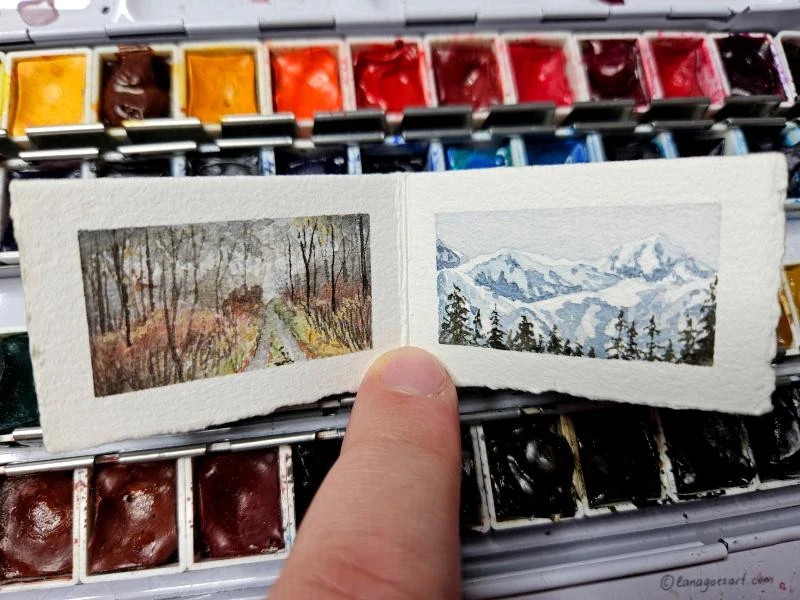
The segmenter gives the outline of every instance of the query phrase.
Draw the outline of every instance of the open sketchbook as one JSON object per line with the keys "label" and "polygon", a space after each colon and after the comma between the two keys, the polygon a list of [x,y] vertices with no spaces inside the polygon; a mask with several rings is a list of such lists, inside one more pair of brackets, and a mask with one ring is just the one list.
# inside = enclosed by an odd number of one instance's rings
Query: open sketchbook
{"label": "open sketchbook", "polygon": [[386,176],[136,179],[13,182],[11,189],[12,215],[19,244],[36,385],[46,446],[58,451],[139,436],[201,428],[356,389],[366,368],[382,352],[405,343],[424,347],[441,358],[459,385],[563,392],[587,398],[754,414],[769,410],[783,236],[784,159],[777,155],[744,156]]}

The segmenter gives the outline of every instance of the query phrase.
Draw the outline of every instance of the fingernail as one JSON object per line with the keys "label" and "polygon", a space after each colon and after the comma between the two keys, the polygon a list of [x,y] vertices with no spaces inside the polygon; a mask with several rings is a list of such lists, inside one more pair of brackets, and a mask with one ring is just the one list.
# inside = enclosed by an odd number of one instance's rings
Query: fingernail
{"label": "fingernail", "polygon": [[412,395],[428,397],[437,393],[442,389],[447,374],[443,366],[437,359],[427,352],[418,348],[408,347],[389,352],[382,357],[381,374],[381,381],[386,387]]}

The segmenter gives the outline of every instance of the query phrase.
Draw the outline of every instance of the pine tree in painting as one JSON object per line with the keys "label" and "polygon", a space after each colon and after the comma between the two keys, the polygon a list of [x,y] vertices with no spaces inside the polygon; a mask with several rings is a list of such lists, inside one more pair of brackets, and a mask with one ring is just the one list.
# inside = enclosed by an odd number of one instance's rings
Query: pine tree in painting
{"label": "pine tree in painting", "polygon": [[448,303],[445,307],[445,318],[440,327],[440,343],[446,344],[463,345],[469,345],[473,337],[473,333],[470,328],[469,319],[469,310],[466,299],[461,293],[460,288],[454,284],[452,292],[448,294],[447,299]]}
{"label": "pine tree in painting", "polygon": [[637,343],[638,332],[636,329],[634,319],[631,323],[627,330],[627,342],[624,354],[624,360],[636,360],[640,358],[640,352],[638,348],[638,341]]}
{"label": "pine tree in painting", "polygon": [[491,328],[487,338],[487,345],[492,348],[499,349],[507,349],[505,341],[505,334],[500,323],[500,318],[495,304],[495,306],[490,315]]}
{"label": "pine tree in painting", "polygon": [[667,343],[664,354],[662,360],[665,362],[676,362],[676,356],[674,351],[673,344],[671,338]]}
{"label": "pine tree in painting", "polygon": [[581,357],[584,356],[583,347],[579,342],[575,342],[573,351],[573,355],[577,357]]}
{"label": "pine tree in painting", "polygon": [[562,354],[566,356],[572,356],[573,354],[573,350],[571,346],[571,342],[568,337],[564,342],[564,346],[563,349]]}
{"label": "pine tree in painting", "polygon": [[645,329],[648,340],[647,345],[647,350],[645,356],[646,360],[651,361],[657,360],[656,351],[657,346],[655,339],[661,332],[657,327],[655,321],[655,316],[651,314],[646,330]]}
{"label": "pine tree in painting", "polygon": [[680,362],[691,364],[696,364],[696,359],[695,355],[698,330],[694,328],[692,317],[687,317],[687,321],[686,325],[679,335],[679,339],[682,344],[682,347],[680,355]]}
{"label": "pine tree in painting", "polygon": [[620,309],[614,328],[616,333],[611,345],[606,350],[608,359],[619,359],[624,358],[625,346],[624,338],[627,328],[624,314],[624,310]]}
{"label": "pine tree in painting", "polygon": [[547,345],[547,352],[551,354],[561,354],[563,350],[563,342],[558,332],[558,328],[555,324],[551,330]]}
{"label": "pine tree in painting", "polygon": [[594,347],[592,346],[591,345],[587,354],[587,357],[592,358],[596,358],[596,352]]}
{"label": "pine tree in painting", "polygon": [[536,338],[532,323],[528,319],[526,315],[522,315],[516,335],[514,335],[513,340],[509,339],[509,347],[514,350],[529,352],[534,351],[536,346]]}
{"label": "pine tree in painting", "polygon": [[701,307],[697,338],[694,353],[694,360],[695,364],[704,365],[712,365],[715,341],[716,313],[716,295],[717,277],[710,285],[708,297]]}
{"label": "pine tree in painting", "polygon": [[476,346],[481,346],[483,343],[483,333],[481,316],[480,309],[477,310],[472,322],[473,327],[472,332],[472,344]]}

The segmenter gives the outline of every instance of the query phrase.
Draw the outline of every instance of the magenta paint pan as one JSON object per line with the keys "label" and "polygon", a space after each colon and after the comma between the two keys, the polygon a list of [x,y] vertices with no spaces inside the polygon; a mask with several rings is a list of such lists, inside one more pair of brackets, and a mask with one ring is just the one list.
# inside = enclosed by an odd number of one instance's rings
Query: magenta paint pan
{"label": "magenta paint pan", "polygon": [[754,33],[739,33],[735,34],[715,34],[711,36],[717,47],[723,67],[726,96],[753,96],[774,95],[781,98],[780,108],[787,108],[794,103],[795,91],[784,56],[770,34]]}
{"label": "magenta paint pan", "polygon": [[590,100],[634,100],[639,111],[645,109],[653,98],[658,97],[652,58],[642,36],[626,34],[602,34],[577,36],[584,72],[587,79]]}

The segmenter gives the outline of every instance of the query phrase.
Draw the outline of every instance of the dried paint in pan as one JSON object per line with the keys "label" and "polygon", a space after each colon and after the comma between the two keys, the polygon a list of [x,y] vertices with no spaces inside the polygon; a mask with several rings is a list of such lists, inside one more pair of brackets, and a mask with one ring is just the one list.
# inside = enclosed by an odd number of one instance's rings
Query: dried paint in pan
{"label": "dried paint in pan", "polygon": [[608,135],[603,137],[603,144],[607,161],[624,161],[654,159],[663,158],[663,154],[661,149],[656,142],[654,138],[628,135]]}
{"label": "dried paint in pan", "polygon": [[374,44],[369,46],[353,48],[353,68],[356,90],[356,102],[358,108],[375,108],[390,112],[400,112],[409,107],[426,107],[425,89],[422,77],[422,58],[419,44],[398,40],[391,44]]}
{"label": "dried paint in pan", "polygon": [[573,516],[577,511],[573,488],[574,458],[569,444],[558,430],[558,418],[536,418],[502,422],[494,422],[483,425],[496,518],[500,521],[519,519],[563,517]]}
{"label": "dried paint in pan", "polygon": [[72,574],[73,557],[73,471],[64,471],[5,477],[0,484],[0,579],[7,581],[22,579],[34,579]]}
{"label": "dried paint in pan", "polygon": [[16,59],[13,64],[9,126],[13,136],[24,135],[27,127],[74,124],[82,123],[84,119],[84,100],[86,85],[86,56],[81,54],[69,55],[45,56]]}
{"label": "dried paint in pan", "polygon": [[550,165],[580,163],[590,162],[588,151],[585,138],[581,137],[559,138],[553,137],[551,138],[530,138],[526,140],[526,149],[528,164],[533,165]]}
{"label": "dried paint in pan", "polygon": [[[82,177],[82,162],[66,161],[64,162],[54,162],[43,165],[26,165],[18,169],[11,171],[6,179],[5,197],[10,209],[10,198],[8,190],[8,184],[11,180],[20,179],[47,179],[78,178]],[[17,245],[14,237],[13,222],[9,219],[6,224],[4,217],[0,241],[0,248],[4,251],[17,251]],[[9,214],[4,210],[4,215]]]}
{"label": "dried paint in pan", "polygon": [[101,162],[97,164],[96,173],[97,177],[107,177],[111,178],[126,177],[168,177],[172,175],[172,160],[169,158],[139,158],[116,162]]}
{"label": "dried paint in pan", "polygon": [[246,50],[222,50],[218,51],[186,51],[187,101],[186,114],[191,117],[197,117],[204,123],[218,123],[223,115],[255,114],[259,112],[258,105],[256,66],[256,58],[253,52]]}
{"label": "dried paint in pan", "polygon": [[347,174],[348,170],[347,157],[345,150],[301,151],[277,148],[275,152],[276,171],[278,175],[311,175],[334,174]]}
{"label": "dried paint in pan", "polygon": [[788,123],[783,130],[776,130],[772,128],[763,128],[745,129],[744,134],[749,152],[782,152],[786,158],[789,176],[787,194],[789,198],[800,196],[800,130],[796,123]]}
{"label": "dried paint in pan", "polygon": [[501,104],[503,100],[498,62],[492,45],[469,43],[453,43],[433,46],[431,52],[439,105],[469,105],[475,110],[486,109],[493,105]]}
{"label": "dried paint in pan", "polygon": [[636,40],[628,39],[604,39],[600,40],[586,40],[581,43],[581,50],[584,64],[588,78],[591,96],[593,100],[633,99],[637,104],[645,104],[649,99],[644,78],[640,55]]}
{"label": "dried paint in pan", "polygon": [[341,111],[343,107],[338,58],[333,51],[325,47],[307,47],[303,48],[272,51],[270,60],[274,106],[276,112],[292,112],[297,119],[311,119],[316,112],[326,112]]}
{"label": "dried paint in pan", "polygon": [[725,154],[726,146],[726,139],[717,135],[709,135],[704,133],[692,132],[681,132],[675,131],[672,135],[679,157],[708,156],[721,156]]}
{"label": "dried paint in pan", "polygon": [[482,526],[483,516],[482,503],[473,444],[469,427],[463,427],[461,433],[462,464],[461,479],[460,510],[460,527],[463,532]]}
{"label": "dried paint in pan", "polygon": [[188,162],[188,173],[193,176],[255,176],[262,175],[260,154],[256,151],[245,152],[239,151],[223,151],[218,153],[206,155],[198,154],[191,157]]}
{"label": "dried paint in pan", "polygon": [[800,389],[787,386],[776,390],[773,396],[773,409],[772,413],[759,417],[749,419],[747,424],[750,444],[754,454],[759,475],[762,480],[784,480],[800,477]]}
{"label": "dried paint in pan", "polygon": [[0,432],[8,432],[19,427],[29,427],[38,426],[39,420],[36,394],[34,384],[28,337],[26,333],[0,338]]}
{"label": "dried paint in pan", "polygon": [[789,40],[785,39],[783,41],[783,48],[792,77],[796,85],[800,85],[800,40],[796,39]]}
{"label": "dried paint in pan", "polygon": [[589,505],[593,508],[626,502],[630,502],[638,506],[655,502],[661,498],[660,461],[654,427],[647,408],[625,406],[577,413],[571,416],[577,439],[583,476]]}
{"label": "dried paint in pan", "polygon": [[726,37],[717,39],[717,43],[730,86],[731,95],[738,96],[777,95],[786,100],[771,41],[765,36],[741,34],[735,34]]}
{"label": "dried paint in pan", "polygon": [[196,513],[195,530],[201,556],[214,559],[271,553],[283,549],[285,545],[282,526],[281,497],[279,479],[279,463],[277,450],[272,449],[216,455],[206,455],[195,459],[194,472]]}
{"label": "dried paint in pan", "polygon": [[467,170],[500,167],[507,167],[512,165],[510,149],[507,145],[497,146],[452,145],[445,148],[446,170]]}
{"label": "dried paint in pan", "polygon": [[508,42],[508,51],[515,82],[518,102],[555,102],[558,106],[572,105],[574,98],[566,73],[567,63],[566,55],[561,45],[534,40]]}
{"label": "dried paint in pan", "polygon": [[755,475],[755,467],[744,449],[742,420],[734,415],[688,410],[661,410],[660,415],[666,443],[666,451],[671,463],[677,491],[679,498],[690,498],[710,494],[722,493],[723,488],[744,487],[751,483]]}
{"label": "dried paint in pan", "polygon": [[683,37],[671,38],[666,37],[651,39],[651,46],[665,98],[707,97],[716,103],[723,100],[722,87],[704,38],[700,37]]}
{"label": "dried paint in pan", "polygon": [[789,285],[790,291],[795,307],[800,307],[800,264],[796,264],[794,265],[789,265],[784,267],[784,273]]}
{"label": "dried paint in pan", "polygon": [[292,448],[292,459],[295,497],[294,502],[297,527],[301,523],[317,491],[328,473],[340,455],[342,440],[335,439],[295,444]]}
{"label": "dried paint in pan", "polygon": [[89,573],[94,574],[126,570],[152,568],[177,561],[178,548],[176,462],[162,461],[149,463],[104,465],[96,468],[91,480],[89,502],[92,509],[88,548]]}
{"label": "dried paint in pan", "polygon": [[170,65],[165,57],[155,55],[149,47],[141,47],[122,50],[116,54],[115,59],[102,61],[101,121],[110,126],[120,126],[123,120],[134,119],[139,120],[143,119],[169,117],[170,111]]}
{"label": "dried paint in pan", "polygon": [[387,145],[367,146],[361,147],[361,156],[362,172],[366,174],[374,173],[421,172],[427,170],[428,158],[428,146],[424,144],[404,144],[402,145]]}
{"label": "dried paint in pan", "polygon": [[779,346],[785,350],[792,348],[793,338],[790,313],[786,296],[782,288],[779,293],[779,300],[781,308],[781,313],[776,333],[777,342]]}

